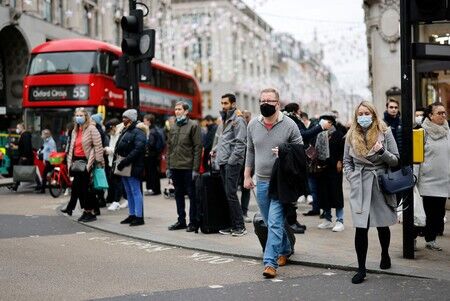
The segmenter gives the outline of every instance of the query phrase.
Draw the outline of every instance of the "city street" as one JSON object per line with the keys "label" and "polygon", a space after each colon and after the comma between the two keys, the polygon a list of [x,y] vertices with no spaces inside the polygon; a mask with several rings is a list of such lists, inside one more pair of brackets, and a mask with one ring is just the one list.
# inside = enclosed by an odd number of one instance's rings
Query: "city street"
{"label": "city street", "polygon": [[392,300],[443,300],[442,296],[450,296],[450,282],[445,280],[423,279],[370,273],[366,282],[356,287],[349,282],[354,272],[297,265],[289,265],[279,269],[280,276],[273,281],[263,279],[261,262],[247,257],[231,256],[193,250],[143,241],[100,231],[87,227],[59,214],[57,210],[65,198],[54,199],[48,195],[34,194],[31,188],[26,188],[15,194],[2,188],[0,192],[0,280],[1,300],[84,300],[88,299],[139,300],[248,300],[268,300],[274,298],[282,300],[376,300],[388,298]]}

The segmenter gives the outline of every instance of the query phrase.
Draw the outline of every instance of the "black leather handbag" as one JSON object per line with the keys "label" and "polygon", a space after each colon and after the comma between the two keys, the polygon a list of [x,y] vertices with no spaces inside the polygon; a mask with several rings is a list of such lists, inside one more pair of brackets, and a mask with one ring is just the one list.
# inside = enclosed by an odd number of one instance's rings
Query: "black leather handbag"
{"label": "black leather handbag", "polygon": [[416,182],[415,176],[414,176],[412,166],[405,166],[400,169],[401,170],[393,171],[389,168],[386,173],[378,176],[379,183],[384,193],[391,194],[395,194],[403,192],[413,188]]}
{"label": "black leather handbag", "polygon": [[71,164],[70,171],[72,173],[81,173],[86,171],[87,169],[87,161],[85,160],[76,160]]}

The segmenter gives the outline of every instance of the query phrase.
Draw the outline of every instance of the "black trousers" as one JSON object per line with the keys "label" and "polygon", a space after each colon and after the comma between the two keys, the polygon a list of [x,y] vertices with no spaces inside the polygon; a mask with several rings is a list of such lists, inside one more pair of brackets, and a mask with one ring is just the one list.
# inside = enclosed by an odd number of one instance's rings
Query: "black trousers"
{"label": "black trousers", "polygon": [[67,206],[67,210],[72,211],[74,210],[78,199],[79,199],[81,208],[85,210],[91,210],[95,208],[95,196],[89,194],[94,193],[89,189],[90,181],[90,175],[86,170],[85,172],[73,174],[74,180],[73,178],[72,186],[71,197],[69,202]]}
{"label": "black trousers", "polygon": [[53,170],[54,168],[50,163],[49,161],[44,161],[45,163],[45,167],[43,172],[42,179],[41,191],[45,191],[45,190],[47,183],[47,174]]}
{"label": "black trousers", "polygon": [[225,191],[229,206],[230,213],[230,217],[232,224],[233,229],[245,229],[243,218],[243,214],[239,200],[237,195],[237,191],[241,169],[242,166],[238,164],[234,165],[225,165],[220,165],[220,172]]}
{"label": "black trousers", "polygon": [[149,157],[145,157],[146,179],[146,188],[147,190],[151,189],[155,194],[160,194],[161,192],[160,180],[159,171],[159,164],[160,162],[158,157],[156,156],[147,156]]}
{"label": "black trousers", "polygon": [[439,197],[423,196],[423,204],[426,217],[425,235],[425,239],[427,242],[434,241],[438,233],[442,232],[444,223],[443,220],[445,215],[445,211],[446,197]]}

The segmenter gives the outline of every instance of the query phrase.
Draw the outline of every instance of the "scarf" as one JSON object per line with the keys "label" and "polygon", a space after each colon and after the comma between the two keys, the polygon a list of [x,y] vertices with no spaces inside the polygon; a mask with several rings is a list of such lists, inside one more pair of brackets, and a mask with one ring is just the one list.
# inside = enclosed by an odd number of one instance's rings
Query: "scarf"
{"label": "scarf", "polygon": [[329,130],[325,131],[323,131],[317,135],[316,144],[315,142],[315,147],[318,153],[318,159],[322,161],[324,161],[330,157],[329,140],[329,138],[336,130],[335,126],[332,126]]}
{"label": "scarf", "polygon": [[429,119],[425,118],[422,124],[422,126],[426,133],[428,135],[434,140],[438,140],[448,135],[449,130],[449,126],[447,122],[446,122],[442,125],[438,125],[434,123]]}

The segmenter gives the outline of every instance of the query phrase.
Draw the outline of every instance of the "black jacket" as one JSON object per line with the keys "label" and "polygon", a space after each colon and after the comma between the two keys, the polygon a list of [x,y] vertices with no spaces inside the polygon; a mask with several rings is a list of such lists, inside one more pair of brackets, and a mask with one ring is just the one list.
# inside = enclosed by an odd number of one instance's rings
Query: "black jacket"
{"label": "black jacket", "polygon": [[305,195],[307,190],[306,183],[307,172],[306,167],[306,158],[303,145],[297,144],[283,143],[279,148],[279,155],[274,164],[269,185],[269,196],[274,199],[276,199],[285,204],[296,202],[300,195]]}
{"label": "black jacket", "polygon": [[386,110],[384,113],[384,120],[389,127],[391,128],[395,141],[396,141],[399,152],[401,155],[402,137],[402,126],[400,114],[399,112],[396,117],[393,117],[388,114]]}
{"label": "black jacket", "polygon": [[130,127],[125,128],[119,138],[116,146],[115,151],[114,158],[118,155],[126,158],[122,160],[126,166],[132,164],[131,177],[142,178],[144,171],[144,157],[146,142],[146,136],[143,130],[136,128],[136,121],[129,126]]}
{"label": "black jacket", "polygon": [[[24,131],[20,136],[18,143],[18,149],[19,157],[22,161],[22,164],[25,164],[25,162],[29,164],[33,164],[34,154],[33,156],[32,139],[32,135],[29,131]],[[27,158],[24,162],[22,158]]]}
{"label": "black jacket", "polygon": [[292,113],[288,113],[287,116],[289,116],[297,125],[300,131],[303,141],[304,144],[306,148],[310,145],[311,141],[315,139],[318,134],[323,131],[322,127],[318,124],[314,124],[312,123],[310,127],[308,129],[304,124],[296,115]]}

